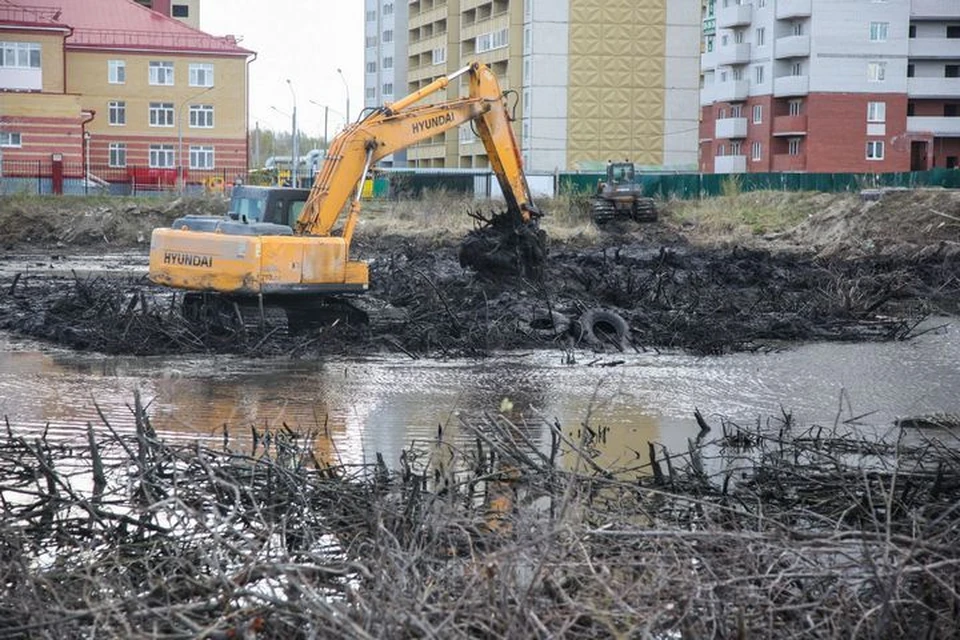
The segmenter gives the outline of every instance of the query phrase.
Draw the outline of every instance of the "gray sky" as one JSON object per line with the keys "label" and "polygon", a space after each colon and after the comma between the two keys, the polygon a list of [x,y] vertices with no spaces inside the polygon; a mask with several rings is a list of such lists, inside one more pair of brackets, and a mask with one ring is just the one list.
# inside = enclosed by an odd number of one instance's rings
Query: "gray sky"
{"label": "gray sky", "polygon": [[[236,35],[242,46],[256,52],[257,56],[250,66],[250,128],[259,123],[262,129],[290,131],[293,97],[285,79],[290,79],[296,96],[299,131],[312,136],[322,135],[324,127],[323,108],[312,104],[311,100],[329,106],[329,136],[333,136],[343,124],[348,92],[336,69],[341,68],[349,89],[350,119],[355,119],[363,104],[363,32],[364,4],[357,0],[202,0],[200,8],[201,29],[213,35]],[[273,106],[285,113],[274,111]]]}

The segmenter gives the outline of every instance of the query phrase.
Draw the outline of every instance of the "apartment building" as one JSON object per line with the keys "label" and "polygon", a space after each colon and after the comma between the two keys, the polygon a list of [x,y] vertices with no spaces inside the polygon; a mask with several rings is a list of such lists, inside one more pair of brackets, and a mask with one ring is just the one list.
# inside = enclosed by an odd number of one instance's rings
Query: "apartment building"
{"label": "apartment building", "polygon": [[[490,66],[509,95],[517,135],[528,171],[602,168],[611,159],[628,159],[640,165],[697,168],[700,21],[700,1],[694,0],[408,0],[406,65],[407,94],[476,60]],[[462,127],[415,146],[408,151],[408,164],[415,167],[484,168],[489,164],[483,148],[470,127]],[[465,93],[466,79],[434,100],[454,99]],[[372,45],[368,40],[368,65]]]}
{"label": "apartment building", "polygon": [[64,160],[120,169],[135,166],[159,170],[179,167],[204,173],[224,167],[243,172],[247,165],[247,64],[253,53],[238,46],[233,37],[213,37],[127,0],[29,0],[29,5],[6,0],[0,7],[0,141],[5,162]]}
{"label": "apartment building", "polygon": [[[364,108],[375,108],[406,95],[407,81],[407,22],[408,0],[365,0]],[[380,166],[405,166],[407,151],[402,150],[382,160]]]}
{"label": "apartment building", "polygon": [[958,166],[960,147],[960,3],[948,0],[709,0],[704,7],[700,147],[700,170],[718,173],[786,171],[819,172],[888,172]]}

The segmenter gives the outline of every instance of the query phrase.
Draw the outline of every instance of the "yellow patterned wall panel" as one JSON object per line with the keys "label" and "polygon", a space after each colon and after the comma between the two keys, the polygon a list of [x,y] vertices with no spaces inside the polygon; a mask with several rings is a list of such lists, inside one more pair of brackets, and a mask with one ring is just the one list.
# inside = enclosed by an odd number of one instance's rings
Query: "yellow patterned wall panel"
{"label": "yellow patterned wall panel", "polygon": [[663,158],[666,24],[666,0],[570,0],[569,57],[568,167],[591,166],[609,159],[629,159],[640,164],[660,164]]}

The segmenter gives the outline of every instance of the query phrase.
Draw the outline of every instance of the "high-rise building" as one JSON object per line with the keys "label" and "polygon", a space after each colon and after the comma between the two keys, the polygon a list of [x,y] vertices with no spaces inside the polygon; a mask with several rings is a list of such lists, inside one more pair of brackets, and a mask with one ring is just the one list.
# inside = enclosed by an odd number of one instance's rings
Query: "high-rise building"
{"label": "high-rise building", "polygon": [[[375,108],[405,95],[407,83],[407,0],[365,0],[364,108]],[[380,161],[380,166],[403,166],[406,161],[406,150],[402,150]]]}
{"label": "high-rise building", "polygon": [[[696,168],[697,158],[700,4],[697,0],[408,0],[404,55],[398,47],[394,57],[405,56],[407,67],[405,94],[414,91],[476,60],[490,66],[509,97],[527,170],[598,169],[608,161],[627,159],[641,165]],[[489,165],[482,145],[468,126],[435,137],[408,150],[408,164],[418,167],[483,168]],[[375,47],[385,45],[386,30],[379,30],[379,42],[372,42],[368,27],[367,56],[368,72]],[[465,79],[433,100],[455,99],[466,91]],[[374,20],[369,5],[376,0],[368,0],[368,24]],[[391,35],[395,39],[401,28],[398,20]],[[368,99],[374,83],[367,81]]]}
{"label": "high-rise building", "polygon": [[700,170],[718,173],[785,171],[826,172],[886,172],[958,166],[960,155],[960,15],[960,2],[937,0],[708,0],[703,9],[703,34],[700,151]]}

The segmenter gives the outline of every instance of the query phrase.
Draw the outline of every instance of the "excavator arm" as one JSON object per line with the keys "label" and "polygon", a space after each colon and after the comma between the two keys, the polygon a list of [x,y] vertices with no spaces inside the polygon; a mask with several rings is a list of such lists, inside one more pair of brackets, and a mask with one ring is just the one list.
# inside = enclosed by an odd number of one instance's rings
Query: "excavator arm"
{"label": "excavator arm", "polygon": [[[508,213],[519,223],[527,223],[540,215],[532,201],[516,139],[508,115],[504,97],[494,74],[486,65],[474,63],[370,114],[362,120],[351,125],[332,142],[324,165],[317,175],[309,197],[296,224],[296,232],[303,235],[326,236],[331,234],[348,201],[353,200],[341,234],[348,245],[359,213],[359,196],[363,180],[372,164],[395,152],[469,122],[474,122],[506,200]],[[446,88],[450,82],[465,74],[471,75],[469,97],[415,107],[423,99]]]}
{"label": "excavator arm", "polygon": [[[507,202],[507,215],[495,216],[494,237],[487,238],[481,229],[474,230],[461,245],[460,263],[485,272],[522,265],[524,273],[542,257],[543,234],[536,223],[540,214],[533,203],[503,95],[494,74],[483,64],[474,64],[439,80],[400,100],[373,111],[362,120],[348,126],[333,142],[293,230],[288,226],[245,217],[187,216],[175,220],[171,228],[154,230],[151,241],[149,278],[156,283],[193,292],[227,294],[241,300],[271,296],[287,303],[290,299],[363,292],[370,286],[368,264],[350,258],[350,244],[359,213],[362,182],[373,163],[390,154],[469,122],[475,123]],[[469,95],[455,100],[417,106],[420,101],[440,91],[464,74],[470,74]],[[338,234],[332,232],[349,201],[349,212]]]}

